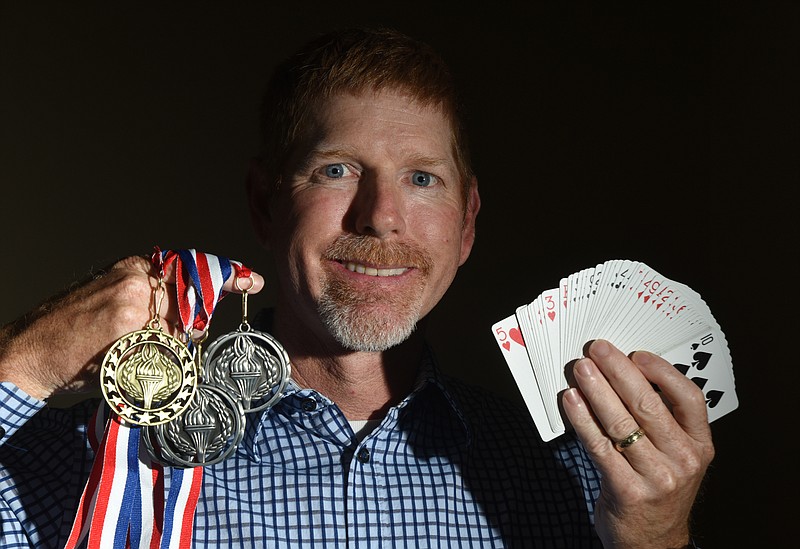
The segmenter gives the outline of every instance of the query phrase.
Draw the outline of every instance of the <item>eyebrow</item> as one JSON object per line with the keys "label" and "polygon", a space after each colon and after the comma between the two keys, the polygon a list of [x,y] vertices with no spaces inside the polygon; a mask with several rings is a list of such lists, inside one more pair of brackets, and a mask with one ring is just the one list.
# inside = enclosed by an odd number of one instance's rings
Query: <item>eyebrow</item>
{"label": "eyebrow", "polygon": [[301,171],[308,170],[320,159],[331,159],[352,156],[352,152],[345,149],[311,149],[300,157],[296,167]]}
{"label": "eyebrow", "polygon": [[356,155],[354,149],[343,149],[335,148],[333,149],[313,149],[306,155],[308,158],[317,157],[328,158],[348,157]]}
{"label": "eyebrow", "polygon": [[338,148],[322,149],[316,148],[308,151],[301,157],[299,164],[300,169],[309,169],[320,160],[332,159],[353,158],[356,154],[354,149]]}
{"label": "eyebrow", "polygon": [[422,154],[412,154],[409,156],[411,163],[424,167],[446,167],[448,164],[448,159],[430,156]]}
{"label": "eyebrow", "polygon": [[[355,149],[345,148],[333,148],[329,149],[313,149],[305,156],[306,162],[313,158],[340,158],[357,157],[358,153]],[[434,167],[447,166],[448,159],[416,153],[412,153],[406,156],[406,161],[412,164],[422,167]]]}

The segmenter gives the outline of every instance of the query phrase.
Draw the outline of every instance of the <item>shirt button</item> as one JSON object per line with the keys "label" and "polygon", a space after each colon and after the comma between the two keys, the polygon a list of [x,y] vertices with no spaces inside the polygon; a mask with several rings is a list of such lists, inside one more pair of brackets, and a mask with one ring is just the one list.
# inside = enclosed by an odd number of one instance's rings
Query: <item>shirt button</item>
{"label": "shirt button", "polygon": [[314,411],[317,406],[316,400],[310,397],[309,397],[302,400],[301,405],[302,409],[307,412]]}
{"label": "shirt button", "polygon": [[367,448],[363,448],[357,453],[357,458],[361,463],[365,463],[369,462],[370,458],[370,453],[368,449]]}

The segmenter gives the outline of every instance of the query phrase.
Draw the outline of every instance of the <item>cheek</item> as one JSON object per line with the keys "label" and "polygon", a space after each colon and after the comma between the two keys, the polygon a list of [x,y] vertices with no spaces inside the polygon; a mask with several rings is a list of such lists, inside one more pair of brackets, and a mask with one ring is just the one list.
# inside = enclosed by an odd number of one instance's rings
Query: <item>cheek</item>
{"label": "cheek", "polygon": [[290,207],[285,209],[279,217],[280,229],[275,232],[279,241],[274,243],[273,249],[280,249],[284,257],[288,260],[292,278],[297,279],[305,271],[314,270],[322,253],[341,232],[343,207],[338,201],[332,200],[323,193],[308,193],[295,196]]}
{"label": "cheek", "polygon": [[430,213],[427,217],[420,220],[421,231],[418,235],[420,242],[431,256],[433,260],[434,269],[428,281],[429,298],[434,302],[438,302],[452,282],[459,267],[461,254],[461,232],[462,218],[460,210],[455,211],[438,210],[437,214]]}
{"label": "cheek", "polygon": [[343,219],[353,199],[351,193],[346,191],[321,189],[297,194],[293,199],[290,214],[294,221],[295,229],[307,234],[331,232],[341,230]]}
{"label": "cheek", "polygon": [[421,217],[422,221],[421,223],[426,240],[435,246],[434,252],[438,255],[447,256],[453,255],[457,258],[460,254],[461,242],[461,230],[463,222],[463,215],[460,209],[452,208],[435,211],[428,211]]}

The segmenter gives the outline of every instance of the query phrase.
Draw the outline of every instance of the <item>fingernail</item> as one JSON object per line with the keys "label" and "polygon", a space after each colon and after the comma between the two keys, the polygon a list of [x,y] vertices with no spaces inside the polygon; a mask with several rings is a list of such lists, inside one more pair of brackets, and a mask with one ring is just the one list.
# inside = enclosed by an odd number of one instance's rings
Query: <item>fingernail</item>
{"label": "fingernail", "polygon": [[593,375],[593,369],[590,360],[586,359],[581,359],[576,362],[574,366],[574,371],[583,377],[589,377]]}
{"label": "fingernail", "polygon": [[649,364],[654,360],[654,356],[650,353],[646,351],[636,351],[631,355],[631,360],[636,364],[641,366],[645,366]]}
{"label": "fingernail", "polygon": [[607,341],[600,339],[594,341],[591,347],[592,353],[600,357],[604,357],[609,355],[611,351],[610,346]]}
{"label": "fingernail", "polygon": [[574,388],[568,388],[564,393],[564,399],[572,405],[579,406],[583,403],[578,393],[578,390]]}

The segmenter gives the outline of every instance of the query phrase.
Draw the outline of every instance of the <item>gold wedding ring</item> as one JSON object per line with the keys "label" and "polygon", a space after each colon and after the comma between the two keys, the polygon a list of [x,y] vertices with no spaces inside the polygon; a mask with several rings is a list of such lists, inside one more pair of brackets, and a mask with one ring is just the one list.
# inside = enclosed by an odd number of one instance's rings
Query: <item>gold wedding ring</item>
{"label": "gold wedding ring", "polygon": [[615,447],[617,451],[622,452],[633,444],[640,439],[645,436],[643,429],[639,428],[635,430],[627,436],[620,440],[615,443]]}

